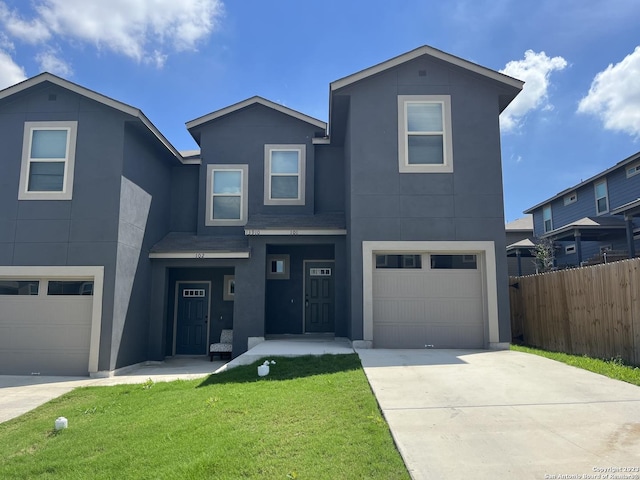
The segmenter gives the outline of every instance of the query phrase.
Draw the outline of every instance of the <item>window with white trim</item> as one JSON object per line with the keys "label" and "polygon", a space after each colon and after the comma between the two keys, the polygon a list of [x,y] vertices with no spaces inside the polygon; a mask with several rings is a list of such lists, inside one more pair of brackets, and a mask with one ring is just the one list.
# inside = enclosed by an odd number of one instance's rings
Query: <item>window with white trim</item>
{"label": "window with white trim", "polygon": [[271,255],[267,255],[267,266],[266,279],[290,279],[290,256],[285,254],[273,254]]}
{"label": "window with white trim", "polygon": [[224,275],[223,298],[224,301],[233,301],[235,297],[235,275]]}
{"label": "window with white trim", "polygon": [[596,214],[602,214],[609,212],[608,195],[606,179],[601,181],[594,184],[595,197],[596,207]]}
{"label": "window with white trim", "polygon": [[550,204],[543,207],[543,225],[544,233],[546,233],[552,230],[553,229],[552,218],[552,211],[551,206]]}
{"label": "window with white trim", "polygon": [[306,145],[274,145],[266,144],[265,149],[264,205],[305,205],[305,199]]}
{"label": "window with white trim", "polygon": [[207,200],[205,226],[241,226],[247,223],[247,199],[248,165],[207,165]]}
{"label": "window with white trim", "polygon": [[401,95],[398,98],[398,127],[399,169],[400,173],[440,173],[453,171],[453,164],[450,95],[425,95],[421,96]]}
{"label": "window with white trim", "polygon": [[564,196],[564,205],[566,206],[575,203],[577,200],[577,192],[575,191]]}
{"label": "window with white trim", "polygon": [[25,122],[23,140],[22,159],[18,200],[70,200],[72,196],[77,130],[77,121],[62,121],[60,122]]}
{"label": "window with white trim", "polygon": [[626,168],[626,177],[628,178],[637,175],[640,171],[640,163],[636,163]]}
{"label": "window with white trim", "polygon": [[565,246],[565,254],[572,254],[576,252],[576,245],[574,244],[570,244]]}

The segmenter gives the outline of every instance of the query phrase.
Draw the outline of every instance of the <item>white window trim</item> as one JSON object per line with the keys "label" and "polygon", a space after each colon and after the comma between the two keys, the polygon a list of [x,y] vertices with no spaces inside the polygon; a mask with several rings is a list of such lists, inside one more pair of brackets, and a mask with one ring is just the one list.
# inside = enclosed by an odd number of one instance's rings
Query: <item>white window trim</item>
{"label": "white window trim", "polygon": [[[72,196],[75,162],[75,157],[77,133],[77,121],[40,121],[38,122],[25,122],[24,127],[20,181],[18,196],[18,200],[71,200]],[[64,170],[63,187],[62,191],[28,191],[30,166],[32,161],[49,161],[46,159],[31,159],[30,154],[31,150],[32,134],[34,130],[68,130],[66,159],[55,159],[56,162],[64,161],[65,165]]]}
{"label": "white window trim", "polygon": [[[609,204],[608,191],[608,187],[606,179],[599,181],[594,183],[594,194],[596,210],[596,215],[601,215],[605,214],[609,212]],[[606,209],[603,211],[598,211],[598,207],[597,186],[601,184],[604,184],[605,192],[604,197],[600,198],[605,198],[606,204]]]}
{"label": "white window trim", "polygon": [[[266,279],[280,279],[285,280],[290,278],[290,256],[286,254],[270,254],[266,256]],[[271,272],[271,265],[273,261],[283,261],[284,264],[283,273]]]}
{"label": "white window trim", "polygon": [[[544,233],[547,233],[553,230],[553,213],[552,209],[551,204],[548,204],[544,206],[542,210],[543,230]],[[546,227],[545,212],[548,208],[549,214],[550,227],[548,230]]]}
{"label": "white window trim", "polygon": [[570,244],[565,246],[565,254],[572,254],[576,253],[576,245],[574,244]]}
{"label": "white window trim", "polygon": [[626,177],[629,178],[634,176],[640,173],[640,163],[636,163],[626,167],[625,171],[626,173]]}
{"label": "white window trim", "polygon": [[[449,173],[453,172],[453,155],[452,138],[451,115],[451,99],[449,95],[398,95],[398,149],[399,169],[400,173]],[[440,103],[443,107],[443,164],[408,164],[408,158],[407,110],[407,103],[421,103]]]}
{"label": "white window trim", "polygon": [[[235,295],[235,275],[224,275],[223,298],[224,301],[234,301]],[[231,291],[231,286],[234,285],[234,292]]]}
{"label": "white window trim", "polygon": [[[206,189],[205,226],[243,226],[247,224],[248,202],[247,198],[248,194],[248,165],[238,164],[208,164],[207,168]],[[223,219],[217,220],[213,219],[213,171],[241,171],[241,206],[240,211],[241,215],[240,219]]]}
{"label": "white window trim", "polygon": [[578,191],[574,191],[564,196],[564,205],[566,206],[571,204],[576,203],[578,197],[577,192]]}
{"label": "white window trim", "polygon": [[[264,148],[264,205],[305,205],[305,190],[306,168],[306,145],[302,144],[266,144]],[[271,155],[273,151],[294,151],[298,152],[298,197],[294,198],[280,199],[271,197]]]}

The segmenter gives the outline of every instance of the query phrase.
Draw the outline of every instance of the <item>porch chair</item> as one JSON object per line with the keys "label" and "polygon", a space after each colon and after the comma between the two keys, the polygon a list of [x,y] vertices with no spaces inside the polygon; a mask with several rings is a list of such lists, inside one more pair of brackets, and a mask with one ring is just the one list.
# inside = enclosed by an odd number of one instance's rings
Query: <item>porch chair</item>
{"label": "porch chair", "polygon": [[220,339],[219,343],[212,343],[209,350],[210,360],[212,363],[214,354],[219,354],[222,359],[223,354],[228,354],[230,359],[232,353],[233,333],[233,329],[223,329],[221,332]]}

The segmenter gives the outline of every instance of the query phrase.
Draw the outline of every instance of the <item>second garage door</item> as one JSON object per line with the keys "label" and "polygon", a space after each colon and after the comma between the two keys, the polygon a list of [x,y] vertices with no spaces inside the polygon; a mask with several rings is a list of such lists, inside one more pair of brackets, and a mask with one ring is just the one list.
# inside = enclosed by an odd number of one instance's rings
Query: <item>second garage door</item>
{"label": "second garage door", "polygon": [[373,277],[373,344],[375,348],[485,348],[484,298],[480,256],[472,253],[440,254],[414,253],[408,254],[376,254]]}

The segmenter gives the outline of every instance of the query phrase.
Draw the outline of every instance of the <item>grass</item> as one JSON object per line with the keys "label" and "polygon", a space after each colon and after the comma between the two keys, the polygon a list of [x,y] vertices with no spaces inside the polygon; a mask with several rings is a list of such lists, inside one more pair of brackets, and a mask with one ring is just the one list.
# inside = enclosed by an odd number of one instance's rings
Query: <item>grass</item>
{"label": "grass", "polygon": [[[257,378],[257,363],[198,380],[105,387],[90,387],[77,389],[18,418],[0,425],[0,479],[121,479],[410,479],[355,354],[316,357],[276,358],[269,377]],[[70,428],[54,432],[54,420],[61,415],[67,417]]]}
{"label": "grass", "polygon": [[640,368],[626,365],[618,358],[607,360],[597,359],[585,356],[554,352],[544,350],[525,346],[512,345],[511,350],[534,354],[548,358],[573,366],[587,370],[615,379],[640,386]]}

